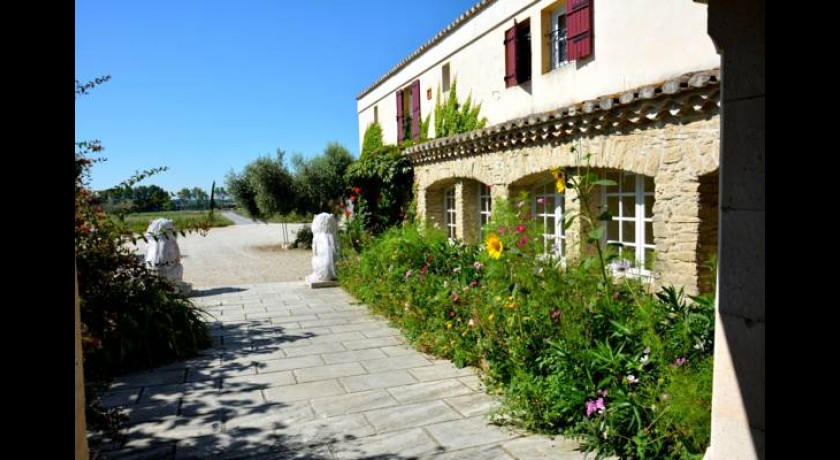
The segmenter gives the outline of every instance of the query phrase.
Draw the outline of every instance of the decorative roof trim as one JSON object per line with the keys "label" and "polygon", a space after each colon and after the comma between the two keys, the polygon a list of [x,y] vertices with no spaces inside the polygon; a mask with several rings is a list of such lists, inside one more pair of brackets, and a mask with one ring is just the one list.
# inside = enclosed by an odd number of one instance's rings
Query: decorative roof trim
{"label": "decorative roof trim", "polygon": [[492,4],[497,0],[481,0],[465,12],[413,52],[389,70],[372,84],[365,88],[357,95],[356,99],[359,100],[418,57],[430,48],[448,36],[469,20]]}
{"label": "decorative roof trim", "polygon": [[661,120],[676,119],[693,114],[719,111],[720,99],[720,72],[718,68],[685,74],[656,84],[643,86],[631,90],[586,101],[555,110],[526,116],[466,133],[433,140],[404,149],[404,154],[416,165],[459,158],[524,146],[541,144],[576,134],[609,130],[629,126],[640,126]]}

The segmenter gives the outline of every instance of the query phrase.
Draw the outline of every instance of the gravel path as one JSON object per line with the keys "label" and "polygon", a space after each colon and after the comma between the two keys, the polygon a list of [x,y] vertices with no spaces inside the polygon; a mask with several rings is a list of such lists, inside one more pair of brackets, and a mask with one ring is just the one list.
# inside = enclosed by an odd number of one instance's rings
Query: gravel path
{"label": "gravel path", "polygon": [[[211,229],[205,237],[196,233],[178,237],[184,270],[183,279],[197,289],[235,285],[298,281],[311,273],[311,251],[298,249],[282,250],[283,239],[282,224],[257,224],[239,225]],[[293,241],[296,233],[304,224],[288,224],[289,241]],[[145,244],[141,241],[138,246],[140,253],[145,254]]]}

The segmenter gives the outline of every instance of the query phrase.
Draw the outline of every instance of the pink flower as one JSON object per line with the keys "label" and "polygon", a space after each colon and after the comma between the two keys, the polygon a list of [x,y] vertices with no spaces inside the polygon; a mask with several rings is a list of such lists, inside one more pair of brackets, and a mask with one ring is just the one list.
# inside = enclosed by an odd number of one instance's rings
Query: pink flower
{"label": "pink flower", "polygon": [[631,374],[626,377],[626,381],[630,384],[634,384],[639,382],[639,379],[632,374]]}
{"label": "pink flower", "polygon": [[599,390],[596,392],[599,396],[603,397],[606,397],[608,394],[608,390]]}
{"label": "pink flower", "polygon": [[589,417],[594,413],[602,414],[605,409],[605,405],[604,400],[601,396],[596,400],[588,400],[586,403],[586,416]]}
{"label": "pink flower", "polygon": [[478,281],[476,280],[472,280],[474,281],[471,281],[469,285],[471,286],[469,287],[474,287],[478,285]]}
{"label": "pink flower", "polygon": [[405,277],[406,279],[411,277],[413,273],[414,272],[410,269],[405,273]]}
{"label": "pink flower", "polygon": [[521,247],[525,246],[528,242],[528,237],[523,235],[519,240],[517,244],[517,246],[521,248]]}
{"label": "pink flower", "polygon": [[589,417],[597,410],[595,404],[596,403],[592,400],[588,400],[586,403],[586,416]]}
{"label": "pink flower", "polygon": [[527,227],[523,224],[518,224],[517,226],[516,224],[515,231],[518,233],[522,233],[526,231],[527,231]]}
{"label": "pink flower", "polygon": [[536,200],[537,204],[544,204],[546,200],[545,199],[544,197],[541,197]]}
{"label": "pink flower", "polygon": [[475,271],[476,270],[480,270],[485,266],[480,262],[476,261],[474,264]]}
{"label": "pink flower", "polygon": [[687,360],[685,357],[681,357],[676,359],[674,364],[678,367],[679,367],[685,364]]}

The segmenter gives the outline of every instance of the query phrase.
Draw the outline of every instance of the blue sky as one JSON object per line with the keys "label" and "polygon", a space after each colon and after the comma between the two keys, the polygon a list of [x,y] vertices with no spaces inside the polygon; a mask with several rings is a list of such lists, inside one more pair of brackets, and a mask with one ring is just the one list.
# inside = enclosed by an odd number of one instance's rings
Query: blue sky
{"label": "blue sky", "polygon": [[109,73],[112,80],[75,101],[75,140],[101,139],[107,161],[94,166],[91,185],[95,190],[110,187],[131,176],[135,171],[166,165],[170,169],[143,182],[158,185],[170,191],[197,186],[208,189],[214,179],[220,185],[231,168],[239,172],[245,164],[262,155],[273,155],[277,148],[307,156],[319,154],[330,141],[340,142],[358,157],[356,95],[471,6],[478,0],[362,0],[346,1],[328,0],[162,1],[110,1],[76,0],[75,45],[75,77],[84,82]]}

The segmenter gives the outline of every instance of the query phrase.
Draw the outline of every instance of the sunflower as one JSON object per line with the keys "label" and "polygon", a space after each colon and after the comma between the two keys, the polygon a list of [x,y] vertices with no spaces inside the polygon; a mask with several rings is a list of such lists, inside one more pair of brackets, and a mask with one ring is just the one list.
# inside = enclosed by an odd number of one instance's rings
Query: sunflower
{"label": "sunflower", "polygon": [[555,180],[556,190],[557,193],[564,193],[566,188],[565,179],[565,171],[561,168],[556,168],[551,170],[551,174],[552,174]]}
{"label": "sunflower", "polygon": [[489,256],[494,259],[498,259],[501,257],[503,250],[503,243],[496,234],[492,233],[487,236],[485,242]]}

